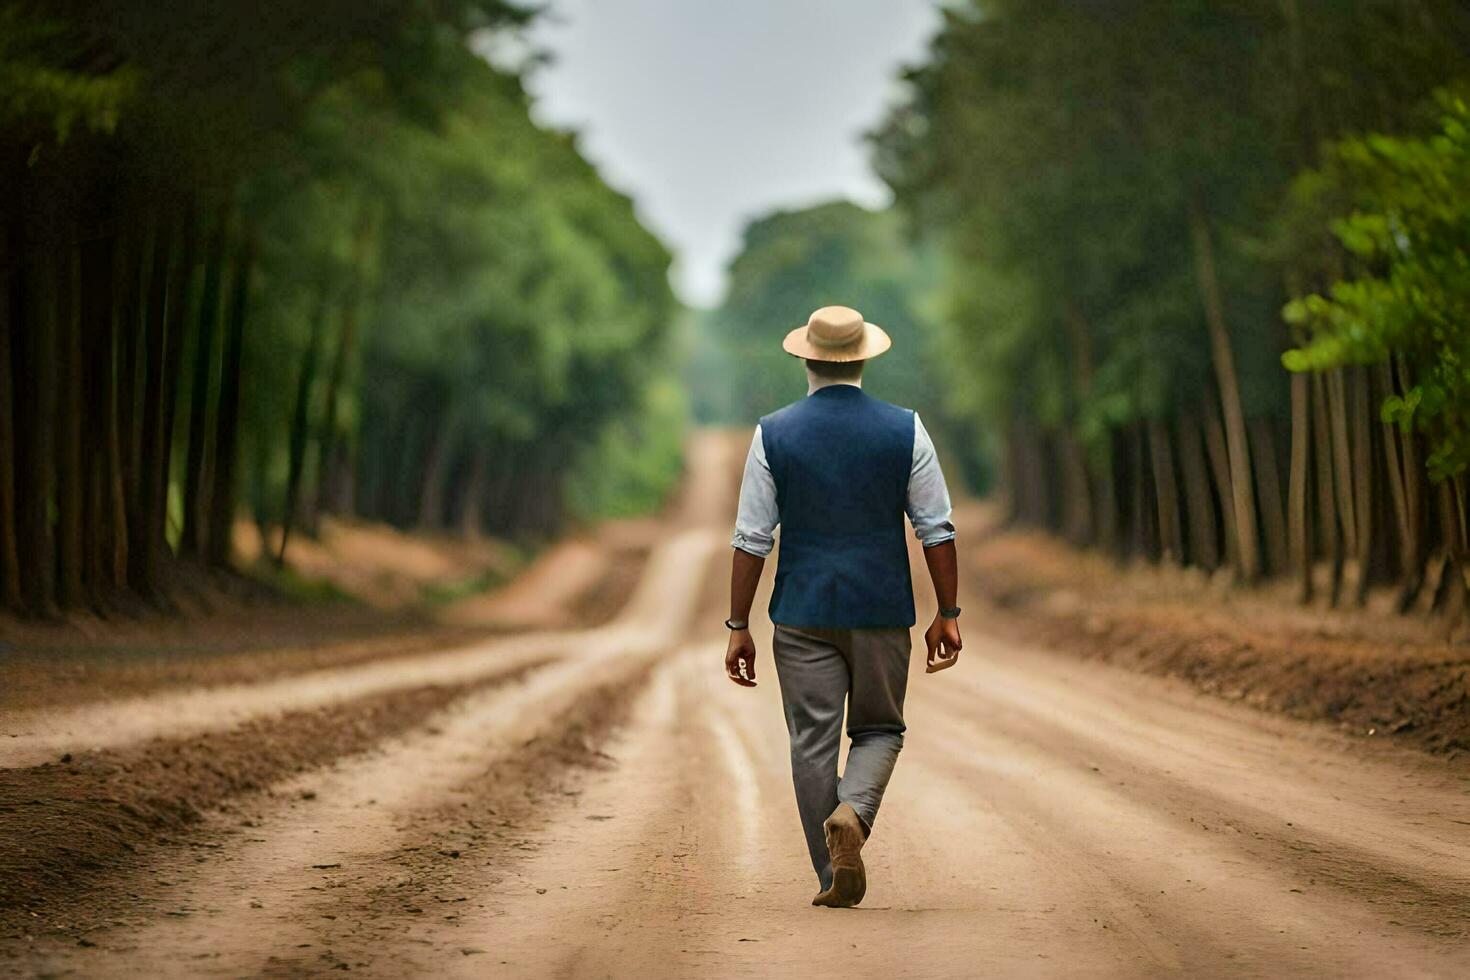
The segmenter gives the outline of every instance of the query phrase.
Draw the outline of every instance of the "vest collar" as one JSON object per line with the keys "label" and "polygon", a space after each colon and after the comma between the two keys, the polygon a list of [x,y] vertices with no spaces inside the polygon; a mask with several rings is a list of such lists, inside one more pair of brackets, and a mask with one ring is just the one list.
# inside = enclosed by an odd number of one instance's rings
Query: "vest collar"
{"label": "vest collar", "polygon": [[821,396],[840,398],[850,398],[862,395],[861,386],[847,382],[835,382],[826,384],[809,391],[808,397]]}

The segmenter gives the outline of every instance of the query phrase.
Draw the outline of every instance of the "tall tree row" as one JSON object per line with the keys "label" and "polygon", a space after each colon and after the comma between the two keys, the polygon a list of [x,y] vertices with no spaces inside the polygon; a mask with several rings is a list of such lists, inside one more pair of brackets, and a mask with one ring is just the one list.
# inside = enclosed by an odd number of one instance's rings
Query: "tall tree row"
{"label": "tall tree row", "polygon": [[1470,10],[1450,0],[1115,0],[1081,5],[1053,0],[974,0],[949,9],[928,63],[909,73],[910,94],[873,137],[877,163],[916,227],[940,239],[949,262],[940,340],[953,410],[971,422],[973,444],[994,446],[1015,518],[1122,556],[1229,571],[1240,582],[1295,575],[1303,597],[1359,602],[1373,583],[1398,583],[1400,607],[1458,605],[1464,602],[1466,356],[1463,286],[1467,255],[1460,112],[1451,93],[1470,76]]}
{"label": "tall tree row", "polygon": [[[194,577],[183,570],[229,566],[238,516],[249,512],[277,555],[327,513],[358,513],[407,525],[544,534],[565,518],[564,489],[609,431],[642,418],[674,313],[666,252],[577,152],[573,137],[535,127],[520,79],[475,55],[486,34],[516,29],[528,15],[498,0],[439,3],[212,4],[193,10],[136,1],[97,7],[59,0],[0,3],[0,561],[0,607],[40,615],[78,606],[104,612],[146,599],[163,606]],[[647,480],[666,485],[676,461]]]}
{"label": "tall tree row", "polygon": [[872,212],[849,202],[831,202],[797,210],[774,212],[751,221],[744,230],[742,249],[730,265],[728,291],[720,307],[708,314],[700,325],[694,357],[696,409],[704,420],[725,424],[750,422],[805,392],[800,365],[781,349],[781,340],[814,308],[833,304],[851,305],[894,337],[894,348],[870,368],[870,380],[885,398],[924,409],[933,404],[933,392],[923,381],[924,330],[919,304],[937,277],[936,255],[908,247],[899,216],[890,211]]}

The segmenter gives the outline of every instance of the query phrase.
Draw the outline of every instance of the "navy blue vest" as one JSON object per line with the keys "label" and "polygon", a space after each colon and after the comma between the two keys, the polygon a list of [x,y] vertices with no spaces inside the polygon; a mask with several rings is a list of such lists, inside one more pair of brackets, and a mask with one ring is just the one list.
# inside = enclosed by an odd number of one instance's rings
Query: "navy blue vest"
{"label": "navy blue vest", "polygon": [[795,627],[856,628],[910,627],[915,619],[904,519],[914,440],[914,413],[871,397],[855,386],[838,384],[819,389],[808,397],[761,419],[762,444],[774,479],[781,526],[780,552],[770,611],[772,622]]}

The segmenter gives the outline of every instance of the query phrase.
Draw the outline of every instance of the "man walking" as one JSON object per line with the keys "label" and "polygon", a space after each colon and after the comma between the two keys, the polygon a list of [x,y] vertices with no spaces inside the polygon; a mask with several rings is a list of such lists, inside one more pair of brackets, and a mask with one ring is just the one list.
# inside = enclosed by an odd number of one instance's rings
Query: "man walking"
{"label": "man walking", "polygon": [[[891,347],[889,335],[847,307],[824,307],[786,337],[782,348],[807,363],[808,397],[761,419],[746,461],[735,530],[726,675],[739,686],[755,686],[756,649],[748,628],[749,611],[778,523],[783,540],[769,613],[775,625],[773,652],[789,735],[798,808],[820,889],[814,906],[855,907],[867,889],[861,854],[903,742],[903,707],[915,613],[903,520],[906,512],[921,543],[941,610],[925,634],[928,673],[954,665],[962,646],[957,620],[957,563],[949,495],[931,441],[915,412],[871,398],[861,390],[862,364]],[[844,708],[850,745],[844,773],[837,772]]]}

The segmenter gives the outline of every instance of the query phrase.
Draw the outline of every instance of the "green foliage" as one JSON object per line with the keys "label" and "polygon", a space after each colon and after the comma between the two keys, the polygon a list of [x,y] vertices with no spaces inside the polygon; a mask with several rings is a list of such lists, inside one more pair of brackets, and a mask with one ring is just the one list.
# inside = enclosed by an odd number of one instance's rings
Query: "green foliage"
{"label": "green foliage", "polygon": [[306,577],[288,566],[278,567],[268,563],[260,563],[248,570],[251,577],[266,584],[277,593],[298,602],[325,605],[348,606],[361,606],[363,601],[326,578]]}
{"label": "green foliage", "polygon": [[[324,0],[309,4],[220,2],[187,7],[141,0],[87,6],[68,0],[0,0],[0,246],[25,266],[15,283],[75,265],[78,250],[113,258],[118,289],[87,291],[112,305],[88,322],[118,324],[121,343],[99,345],[119,392],[90,419],[89,431],[118,433],[120,461],[136,445],[144,480],[105,474],[134,527],[77,528],[87,512],[49,499],[83,500],[68,469],[92,444],[36,461],[33,512],[49,514],[17,573],[0,568],[0,584],[43,576],[75,582],[78,559],[49,555],[52,524],[111,558],[122,537],[143,556],[108,576],[123,588],[124,572],[141,573],[140,592],[165,589],[159,558],[186,549],[212,565],[228,561],[228,544],[205,553],[204,538],[225,539],[239,483],[259,524],[314,525],[318,513],[345,510],[396,523],[545,537],[565,519],[569,494],[585,515],[653,508],[676,470],[664,442],[678,446],[682,420],[655,391],[678,309],[667,279],[669,253],[578,151],[574,135],[536,126],[520,75],[494,67],[478,54],[491,32],[517,29],[535,12],[506,0]],[[27,345],[15,376],[43,368],[54,388],[57,360],[39,345]],[[663,424],[673,427],[649,460],[618,448]],[[56,442],[38,428],[70,422],[80,408],[67,403],[35,422],[38,445]],[[586,491],[586,474],[593,458],[609,489]],[[230,297],[230,328],[214,300]],[[18,298],[0,281],[0,304]]]}
{"label": "green foliage", "polygon": [[15,3],[0,4],[0,125],[10,130],[26,133],[34,140],[51,139],[63,144],[77,126],[98,133],[110,133],[116,128],[123,106],[137,93],[140,73],[126,64],[104,73],[83,73],[68,66],[80,52],[78,42],[70,38],[62,22],[40,18]]}
{"label": "green foliage", "polygon": [[[366,72],[323,94],[307,123],[315,141],[299,150],[295,168],[312,179],[287,186],[275,179],[260,188],[268,245],[280,255],[278,280],[255,349],[264,358],[297,362],[314,309],[360,298],[365,326],[360,357],[361,397],[340,404],[336,420],[344,436],[361,442],[365,509],[399,522],[448,518],[449,503],[418,501],[419,488],[402,486],[403,453],[416,469],[444,467],[447,484],[461,481],[476,453],[490,453],[498,477],[547,502],[560,500],[562,473],[584,455],[602,452],[609,433],[645,424],[650,405],[645,393],[660,366],[676,305],[667,281],[668,253],[637,221],[630,200],[610,190],[578,153],[571,137],[535,127],[520,82],[462,49],[440,55],[454,65],[456,102],[429,117],[404,116],[397,102],[383,99],[380,76]],[[649,507],[645,461],[606,454],[601,462],[609,477],[637,489],[600,500],[589,508]],[[547,531],[556,514],[517,506],[485,515],[493,529]],[[290,402],[278,391],[261,391],[258,417],[284,418]],[[269,484],[279,488],[286,468],[276,449]],[[360,256],[363,236],[369,237],[371,262]]]}
{"label": "green foliage", "polygon": [[648,387],[643,407],[602,428],[597,442],[581,453],[568,476],[567,493],[569,514],[580,521],[588,522],[605,518],[637,516],[653,512],[667,500],[683,470],[683,439],[688,413],[686,393],[674,378],[665,377]]}
{"label": "green foliage", "polygon": [[744,425],[804,395],[806,384],[801,362],[782,351],[781,340],[816,308],[842,304],[860,310],[867,319],[882,326],[893,339],[893,348],[868,366],[864,383],[879,397],[923,411],[936,405],[924,360],[930,342],[923,306],[937,272],[935,255],[906,241],[897,215],[891,211],[873,212],[847,202],[835,202],[797,211],[778,212],[752,222],[746,228],[743,248],[730,267],[729,291],[721,307],[707,314],[697,326],[694,389],[696,417],[704,421]]}
{"label": "green foliage", "polygon": [[[1450,73],[1470,69],[1470,11],[1446,0],[1417,4],[1414,15],[1389,0],[1258,2],[1119,0],[1084,5],[1060,0],[974,0],[949,6],[928,62],[908,73],[909,93],[874,136],[875,161],[903,208],[949,255],[943,284],[948,408],[978,433],[1023,423],[1081,438],[1095,453],[1107,453],[1113,434],[1141,420],[1197,410],[1216,384],[1193,226],[1209,234],[1244,411],[1253,416],[1282,416],[1288,405],[1278,354],[1290,341],[1274,313],[1285,299],[1283,283],[1321,277],[1335,247],[1323,241],[1329,207],[1319,200],[1317,215],[1279,220],[1292,178],[1325,134],[1413,118],[1420,100]],[[1363,218],[1339,229],[1348,245],[1376,252],[1394,231]]]}
{"label": "green foliage", "polygon": [[[958,294],[986,287],[974,268],[988,265],[1006,278],[1027,280],[1032,297],[1023,320],[987,326],[1027,335],[1001,359],[982,349],[972,357],[978,382],[1001,389],[990,405],[1029,415],[1048,426],[1075,425],[1091,435],[1133,418],[1157,415],[1185,396],[1196,395],[1208,377],[1208,354],[1185,213],[1189,197],[1203,198],[1215,219],[1225,222],[1274,171],[1262,128],[1241,110],[1243,75],[1258,57],[1247,35],[1212,5],[1110,4],[1105,12],[1045,0],[1036,4],[984,3],[979,16],[955,15],[936,47],[935,62],[914,76],[915,98],[879,136],[880,162],[905,203],[925,220],[951,229],[949,242],[965,275],[951,277],[949,289]],[[1248,260],[1232,249],[1221,255],[1233,305],[1263,306]],[[1048,388],[1029,376],[1034,371],[1075,382]]]}
{"label": "green foliage", "polygon": [[438,582],[426,583],[420,587],[420,602],[427,607],[441,607],[450,605],[470,597],[483,594],[504,584],[509,579],[504,570],[500,568],[488,568],[476,574],[447,582]]}
{"label": "green foliage", "polygon": [[1426,137],[1361,136],[1339,142],[1321,168],[1304,176],[1297,184],[1298,206],[1314,214],[1322,197],[1345,200],[1352,210],[1331,225],[1349,260],[1350,276],[1332,284],[1326,295],[1312,294],[1295,299],[1285,306],[1284,319],[1305,332],[1305,343],[1283,355],[1283,364],[1292,371],[1319,371],[1347,364],[1375,364],[1397,355],[1406,364],[1410,380],[1405,394],[1390,396],[1382,406],[1382,420],[1424,432],[1430,441],[1429,471],[1437,480],[1463,472],[1470,463],[1470,193],[1470,108],[1464,98],[1445,94],[1440,132]]}

